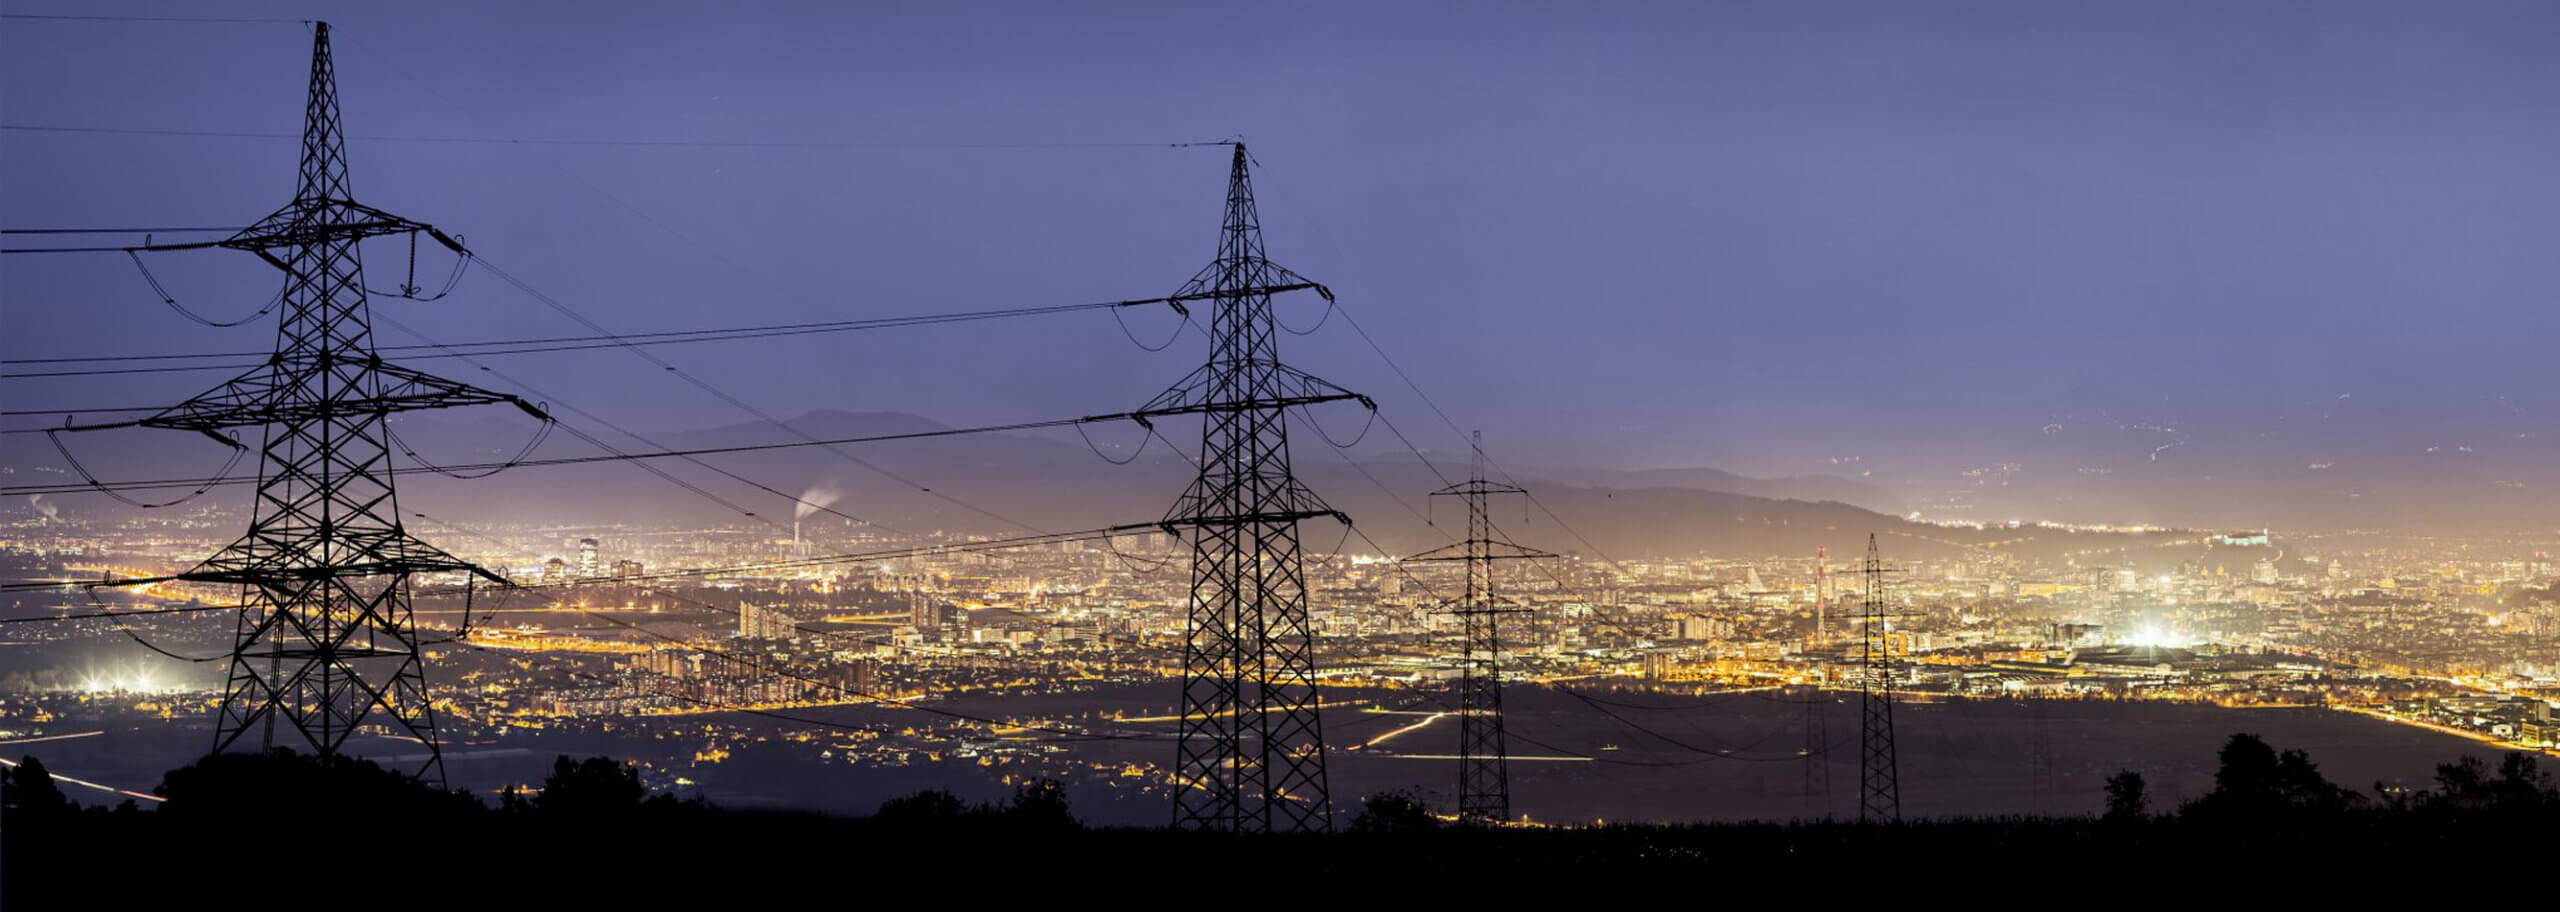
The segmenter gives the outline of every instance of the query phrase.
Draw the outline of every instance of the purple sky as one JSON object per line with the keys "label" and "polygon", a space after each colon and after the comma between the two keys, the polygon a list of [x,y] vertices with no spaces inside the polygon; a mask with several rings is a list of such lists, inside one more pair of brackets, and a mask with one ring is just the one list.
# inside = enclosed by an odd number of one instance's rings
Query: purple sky
{"label": "purple sky", "polygon": [[[2114,425],[2059,460],[2130,468],[2161,442],[2123,429],[2150,423],[2223,442],[2173,455],[2211,461],[2276,437],[2287,448],[2469,446],[2518,466],[2552,457],[2560,421],[2560,5],[2548,3],[2026,3],[1419,4],[873,5],[441,4],[224,4],[221,15],[331,18],[349,133],[374,137],[1028,144],[1039,148],[718,149],[352,141],[358,198],[462,234],[486,257],[616,330],[639,331],[1109,300],[1172,290],[1212,253],[1224,150],[1055,146],[1249,138],[1273,258],[1322,282],[1454,414],[1518,461],[1624,467],[1707,465],[1760,474],[1835,471],[1838,456],[1908,481],[2032,453],[2046,426]],[[1198,360],[1197,337],[1158,355],[1135,350],[1106,316],[1079,316],[662,350],[663,355],[769,410],[902,409],[957,423],[1057,417],[1136,406]],[[0,120],[9,124],[278,133],[297,131],[309,38],[299,26],[0,21]],[[0,132],[0,209],[8,226],[243,225],[289,198],[293,139]],[[0,262],[6,357],[266,348],[274,324],[207,330],[162,309],[121,257],[16,257]],[[620,422],[662,428],[737,421],[737,414],[623,352],[509,359],[507,369]],[[494,279],[473,276],[448,300],[376,307],[444,341],[582,332]],[[1282,344],[1299,365],[1368,393],[1436,449],[1456,442],[1339,321]],[[215,317],[254,310],[277,280],[246,255],[214,252],[153,261],[184,302]],[[4,383],[8,408],[138,405],[196,393],[218,374]],[[208,15],[196,4],[8,3],[10,14]],[[367,261],[385,285],[404,263],[387,243]],[[1282,309],[1301,328],[1322,315],[1311,296]],[[1168,318],[1143,312],[1131,328],[1160,339]]]}

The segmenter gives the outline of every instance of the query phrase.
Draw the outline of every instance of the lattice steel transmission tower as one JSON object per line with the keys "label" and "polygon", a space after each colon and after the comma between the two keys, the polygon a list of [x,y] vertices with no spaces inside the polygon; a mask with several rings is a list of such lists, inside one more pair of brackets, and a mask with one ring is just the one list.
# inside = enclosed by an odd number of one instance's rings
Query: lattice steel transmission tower
{"label": "lattice steel transmission tower", "polygon": [[1374,410],[1373,402],[1278,361],[1272,295],[1312,289],[1330,301],[1332,292],[1266,259],[1243,143],[1235,142],[1218,256],[1172,296],[1172,302],[1211,302],[1209,361],[1137,411],[1140,419],[1197,413],[1203,420],[1199,475],[1160,523],[1169,534],[1190,533],[1193,574],[1187,612],[1173,820],[1177,827],[1252,832],[1330,830],[1331,814],[1299,533],[1300,520],[1325,516],[1350,522],[1293,477],[1284,412],[1289,408],[1354,398]]}
{"label": "lattice steel transmission tower", "polygon": [[1498,823],[1510,820],[1506,741],[1499,667],[1499,615],[1523,612],[1495,593],[1494,561],[1545,558],[1553,554],[1519,546],[1497,536],[1487,508],[1488,497],[1497,494],[1527,494],[1521,488],[1484,479],[1480,431],[1471,438],[1473,465],[1469,480],[1435,490],[1431,496],[1460,497],[1467,506],[1469,519],[1467,539],[1411,557],[1407,561],[1463,561],[1467,586],[1462,601],[1449,612],[1462,618],[1464,640],[1459,687],[1459,813],[1463,822]]}
{"label": "lattice steel transmission tower", "polygon": [[1893,718],[1893,687],[1890,632],[1882,587],[1883,569],[1875,536],[1871,535],[1862,570],[1866,585],[1862,611],[1864,649],[1862,683],[1863,725],[1861,739],[1863,764],[1860,821],[1898,822],[1900,818],[1898,775]]}
{"label": "lattice steel transmission tower", "polygon": [[248,534],[175,579],[241,586],[242,603],[213,750],[231,749],[254,731],[259,746],[278,746],[277,720],[315,754],[339,755],[359,728],[380,723],[396,738],[424,745],[426,759],[410,772],[441,784],[444,772],[411,609],[411,579],[420,574],[456,573],[505,580],[411,537],[403,528],[393,485],[385,421],[392,412],[509,402],[546,423],[551,417],[526,401],[385,363],[375,353],[358,242],[367,237],[423,233],[463,256],[461,244],[431,226],[356,203],[351,198],[327,22],[316,24],[297,191],[292,203],[216,245],[252,252],[287,274],[275,352],[268,362],[194,398],[140,420],[79,428],[130,426],[194,430],[236,448],[225,429],[263,428],[262,466]]}
{"label": "lattice steel transmission tower", "polygon": [[1802,726],[1804,763],[1802,773],[1802,812],[1807,819],[1827,819],[1832,813],[1829,730],[1823,712],[1827,701],[1819,684],[1808,684],[1803,688],[1804,712]]}

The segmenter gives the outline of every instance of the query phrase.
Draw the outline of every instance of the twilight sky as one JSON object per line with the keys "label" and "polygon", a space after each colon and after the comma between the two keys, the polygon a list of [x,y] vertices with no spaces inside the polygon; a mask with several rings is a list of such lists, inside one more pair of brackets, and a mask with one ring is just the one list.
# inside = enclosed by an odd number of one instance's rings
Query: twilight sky
{"label": "twilight sky", "polygon": [[[2560,4],[2464,2],[2029,2],[1118,4],[225,4],[220,15],[331,19],[359,199],[461,233],[485,257],[620,332],[1100,301],[1168,292],[1208,259],[1215,239],[1225,151],[1145,145],[1246,136],[1273,258],[1323,282],[1442,405],[1518,462],[1631,468],[1708,465],[1762,475],[1871,469],[1918,487],[1982,464],[2114,469],[2461,447],[2559,483]],[[0,132],[0,220],[10,227],[243,225],[289,198],[309,41],[301,26],[0,21],[0,118],[5,124],[273,134],[242,137]],[[1058,417],[1134,407],[1197,363],[1198,337],[1149,355],[1097,313],[911,330],[660,349],[660,354],[771,410],[904,410],[958,423]],[[206,330],[163,309],[120,256],[10,256],[0,263],[5,357],[265,349],[274,323]],[[620,351],[508,359],[522,378],[621,422],[660,429],[736,421],[737,413]],[[443,341],[579,334],[579,327],[485,275],[438,303],[376,302],[377,310]],[[1438,449],[1456,441],[1340,320],[1282,343],[1293,362],[1381,399],[1390,416]],[[254,310],[277,280],[245,254],[213,252],[152,260],[181,301],[216,318]],[[0,382],[7,408],[139,405],[196,393],[219,374]],[[213,15],[191,4],[11,2],[8,14]],[[423,139],[876,143],[864,149],[427,142]],[[367,253],[379,286],[395,282],[405,255],[388,243]],[[1323,315],[1315,298],[1285,302],[1281,318],[1303,329]],[[1156,342],[1173,324],[1151,311],[1130,326]]]}

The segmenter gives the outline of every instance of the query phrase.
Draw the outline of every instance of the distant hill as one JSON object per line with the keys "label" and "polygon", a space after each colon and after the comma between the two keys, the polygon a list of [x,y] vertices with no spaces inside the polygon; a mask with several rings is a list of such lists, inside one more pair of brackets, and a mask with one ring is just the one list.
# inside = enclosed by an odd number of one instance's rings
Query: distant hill
{"label": "distant hill", "polygon": [[[843,456],[815,446],[706,457],[707,463],[862,519],[907,532],[949,530],[985,534],[1074,529],[1158,520],[1196,471],[1158,440],[1131,459],[1128,448],[1140,439],[1132,425],[1100,424],[1087,428],[1094,444],[1127,464],[1108,463],[1072,433],[977,434],[843,446]],[[1936,558],[1988,540],[2022,548],[2076,540],[2041,530],[1973,531],[1911,523],[1843,500],[1891,503],[1879,490],[1838,478],[1750,479],[1709,468],[1631,472],[1532,470],[1515,477],[1589,543],[1560,528],[1545,512],[1516,497],[1496,504],[1498,522],[1518,541],[1558,552],[1597,549],[1615,558],[1809,556],[1818,545],[1845,555],[1876,531],[1898,558]],[[735,510],[665,483],[633,464],[603,462],[576,466],[522,468],[471,481],[418,472],[401,478],[403,508],[476,522],[597,523],[723,522],[741,519]],[[1293,447],[1298,475],[1386,551],[1416,552],[1450,542],[1445,524],[1462,517],[1452,500],[1427,496],[1446,480],[1411,456],[1347,458],[1310,434]],[[396,426],[404,441],[440,465],[503,460],[521,447],[527,428],[498,419],[455,423],[405,415]],[[680,460],[660,459],[651,464],[759,517],[778,523],[846,524],[841,516],[802,509],[782,498]],[[183,477],[204,472],[209,454],[184,447],[104,447],[91,467],[107,478]],[[947,426],[906,413],[822,411],[796,417],[791,427],[819,439],[923,432]],[[793,434],[761,423],[647,434],[657,446],[681,449],[795,441]],[[1320,521],[1305,532],[1309,548],[1367,550],[1366,544]],[[21,477],[65,478],[33,471],[59,459],[20,445],[10,453]],[[536,456],[578,456],[598,452],[580,440],[555,433]],[[103,510],[112,505],[95,494],[51,497],[60,510]],[[1730,488],[1839,497],[1813,500],[1739,492]],[[625,450],[649,450],[645,443],[615,440]]]}
{"label": "distant hill", "polygon": [[1714,468],[1690,467],[1626,471],[1620,470],[1558,468],[1526,468],[1521,471],[1557,482],[1592,487],[1623,488],[1683,488],[1741,494],[1767,498],[1812,501],[1835,501],[1893,515],[1909,512],[1903,500],[1883,487],[1860,480],[1828,475],[1805,475],[1774,478],[1753,478]]}

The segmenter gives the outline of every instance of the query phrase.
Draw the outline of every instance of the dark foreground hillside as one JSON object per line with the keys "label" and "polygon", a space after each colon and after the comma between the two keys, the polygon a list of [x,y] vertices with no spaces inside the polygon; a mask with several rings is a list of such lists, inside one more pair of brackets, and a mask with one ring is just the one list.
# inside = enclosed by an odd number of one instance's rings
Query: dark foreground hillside
{"label": "dark foreground hillside", "polygon": [[1168,890],[1202,878],[1278,885],[1373,886],[1428,891],[1462,873],[1480,889],[1512,882],[1669,874],[1671,884],[1709,876],[1732,888],[1843,887],[1828,874],[1931,876],[1970,871],[2039,879],[2236,867],[2350,883],[2385,866],[2438,863],[2536,867],[2560,856],[2560,791],[2531,755],[2511,754],[2494,767],[2474,759],[2442,766],[2432,790],[2363,792],[2328,782],[2308,757],[2238,734],[2221,751],[2216,791],[2177,809],[2148,808],[2139,775],[2121,774],[2091,804],[2106,811],[2086,817],[1937,819],[1888,824],[1814,822],[1540,828],[1454,826],[1403,795],[1370,796],[1335,834],[1249,837],[1154,828],[1084,828],[1053,782],[1028,782],[1005,804],[974,806],[932,790],[890,802],[869,818],[735,812],[646,793],[632,769],[605,758],[560,761],[539,793],[505,795],[495,808],[467,795],[428,788],[361,761],[323,761],[289,753],[215,755],[168,774],[157,806],[76,807],[31,757],[7,779],[4,881],[9,909],[148,897],[291,895],[296,876],[343,880],[331,907],[464,903],[491,906],[618,899],[656,908],[673,895],[708,891],[740,897],[840,890]]}

